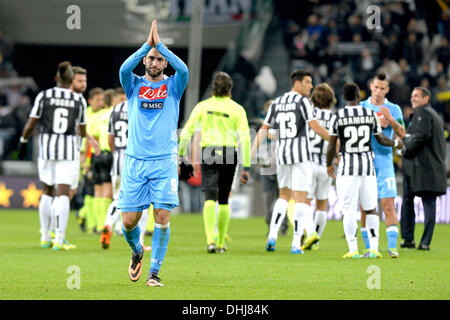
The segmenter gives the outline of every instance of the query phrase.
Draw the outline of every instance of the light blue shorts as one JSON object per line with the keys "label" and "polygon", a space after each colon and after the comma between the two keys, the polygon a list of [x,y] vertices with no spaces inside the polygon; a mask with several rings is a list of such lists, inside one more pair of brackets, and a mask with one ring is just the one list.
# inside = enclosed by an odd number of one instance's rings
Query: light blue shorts
{"label": "light blue shorts", "polygon": [[118,207],[123,212],[139,212],[147,208],[152,204],[154,209],[163,209],[170,210],[179,205],[178,194],[178,166],[176,158],[170,158],[158,160],[141,160],[126,154],[122,170],[121,187],[119,197]]}
{"label": "light blue shorts", "polygon": [[378,195],[378,199],[387,198],[395,198],[397,195],[397,188],[394,168],[389,166],[382,167],[375,167],[376,177],[377,181]]}

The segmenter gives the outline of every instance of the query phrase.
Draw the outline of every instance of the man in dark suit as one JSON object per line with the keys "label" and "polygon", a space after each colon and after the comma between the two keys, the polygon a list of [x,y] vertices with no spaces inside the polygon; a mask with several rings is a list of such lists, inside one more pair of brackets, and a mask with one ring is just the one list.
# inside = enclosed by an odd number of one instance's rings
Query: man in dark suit
{"label": "man in dark suit", "polygon": [[430,105],[431,93],[426,87],[415,87],[411,95],[411,103],[414,110],[410,123],[406,130],[406,134],[403,140],[404,144],[403,151],[403,171],[404,175],[403,186],[403,202],[401,210],[401,233],[404,240],[400,246],[404,248],[415,248],[414,235],[415,220],[414,201],[415,196],[421,196],[425,214],[424,231],[418,249],[429,250],[435,224],[436,204],[436,197],[446,193],[446,174],[445,153],[446,155],[443,121]]}

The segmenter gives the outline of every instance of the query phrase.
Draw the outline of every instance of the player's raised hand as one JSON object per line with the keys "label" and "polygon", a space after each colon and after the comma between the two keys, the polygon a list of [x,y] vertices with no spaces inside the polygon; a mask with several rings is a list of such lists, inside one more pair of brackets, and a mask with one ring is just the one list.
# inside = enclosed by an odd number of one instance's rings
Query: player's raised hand
{"label": "player's raised hand", "polygon": [[158,33],[157,25],[157,21],[153,19],[151,31],[152,33],[154,45],[155,47],[160,41],[160,39]]}
{"label": "player's raised hand", "polygon": [[154,43],[153,34],[153,28],[154,24],[152,22],[152,24],[149,35],[148,34],[147,44],[151,46],[152,47],[153,47],[157,44]]}
{"label": "player's raised hand", "polygon": [[388,108],[387,108],[383,106],[381,106],[379,111],[389,122],[392,118],[392,116]]}

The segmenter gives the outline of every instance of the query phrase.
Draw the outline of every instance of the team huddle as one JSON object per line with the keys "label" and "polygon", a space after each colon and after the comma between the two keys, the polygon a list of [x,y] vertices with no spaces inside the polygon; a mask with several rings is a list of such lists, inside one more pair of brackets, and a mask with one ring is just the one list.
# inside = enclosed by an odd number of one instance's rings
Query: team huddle
{"label": "team huddle", "polygon": [[[346,106],[334,113],[330,110],[336,103],[334,90],[326,82],[313,88],[311,73],[299,69],[291,74],[292,89],[272,101],[262,126],[252,145],[245,109],[231,99],[232,79],[224,72],[217,73],[213,80],[213,96],[195,107],[180,136],[180,151],[177,134],[180,101],[188,82],[188,67],[160,41],[154,20],[147,41],[122,64],[119,73],[121,88],[108,90],[92,89],[88,95],[89,107],[82,94],[86,91],[86,70],[63,61],[58,67],[55,87],[43,91],[37,96],[21,138],[20,157],[24,156],[28,139],[40,120],[38,169],[44,192],[40,201],[41,247],[61,251],[75,247],[65,239],[71,199],[77,190],[81,167],[86,194],[80,216],[87,229],[100,232],[102,248],[109,249],[112,230],[122,233],[132,251],[128,272],[131,281],[136,282],[141,278],[144,252],[151,250],[151,263],[146,285],[152,287],[163,286],[158,275],[165,257],[170,237],[170,218],[172,209],[178,205],[179,158],[187,155],[187,146],[195,130],[201,128],[203,155],[208,154],[201,164],[202,180],[205,201],[203,211],[208,252],[226,252],[225,240],[227,235],[230,215],[229,201],[234,174],[237,169],[238,144],[242,152],[243,170],[240,176],[240,183],[248,182],[251,161],[270,129],[275,129],[276,156],[279,196],[274,205],[266,247],[266,251],[275,252],[280,227],[287,213],[289,200],[295,200],[291,254],[300,254],[309,249],[317,249],[327,221],[328,192],[333,178],[336,178],[336,188],[342,211],[344,231],[349,249],[343,258],[360,258],[357,243],[357,213],[361,210],[361,231],[365,244],[364,257],[377,258],[383,257],[378,250],[379,220],[376,210],[379,199],[386,218],[389,257],[398,258],[397,244],[398,231],[394,200],[397,194],[393,161],[393,147],[402,148],[402,141],[394,138],[394,134],[401,138],[405,135],[400,107],[384,99],[390,87],[387,74],[377,74],[371,81],[371,98],[361,102],[357,84],[349,83],[343,88]],[[151,248],[142,243],[151,205],[153,209],[154,226]],[[145,65],[145,76],[138,76],[132,72],[140,62]],[[173,76],[166,76],[163,71],[170,64],[176,72]],[[315,198],[316,212],[312,210],[311,203]],[[218,233],[216,240],[214,231],[217,222]],[[218,210],[216,221],[216,201]]]}

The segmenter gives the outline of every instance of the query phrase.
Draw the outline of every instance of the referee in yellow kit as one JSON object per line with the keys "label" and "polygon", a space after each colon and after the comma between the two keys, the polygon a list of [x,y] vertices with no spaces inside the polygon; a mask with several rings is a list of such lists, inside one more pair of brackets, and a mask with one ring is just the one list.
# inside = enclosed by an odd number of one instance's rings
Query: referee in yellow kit
{"label": "referee in yellow kit", "polygon": [[[213,253],[217,252],[222,253],[226,251],[225,240],[229,225],[230,213],[228,199],[238,161],[237,150],[238,145],[237,138],[239,137],[242,155],[243,170],[240,176],[240,182],[244,184],[249,180],[251,142],[247,116],[244,108],[231,99],[232,80],[226,72],[219,72],[213,77],[212,96],[196,105],[180,135],[179,152],[180,158],[185,155],[192,136],[197,129],[201,128],[202,142],[201,140],[202,154],[201,170],[202,176],[202,187],[205,197],[205,201],[203,209],[203,214],[207,243],[207,253]],[[215,237],[216,213],[216,200],[219,204],[217,219],[218,235],[216,244]]]}

